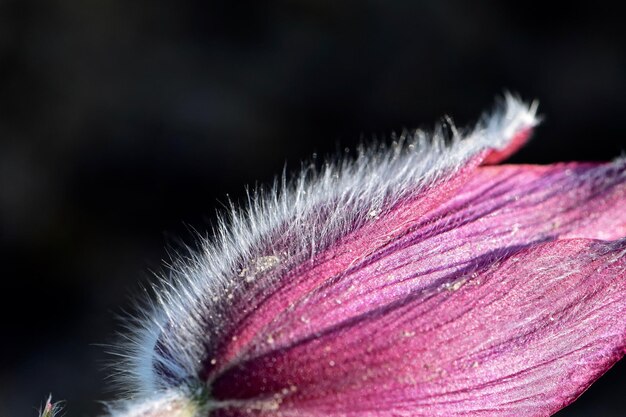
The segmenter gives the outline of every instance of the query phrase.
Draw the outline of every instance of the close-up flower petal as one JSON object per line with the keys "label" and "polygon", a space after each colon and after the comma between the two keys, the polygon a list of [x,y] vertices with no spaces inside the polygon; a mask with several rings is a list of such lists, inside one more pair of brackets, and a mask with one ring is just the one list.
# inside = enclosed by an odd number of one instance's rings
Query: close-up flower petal
{"label": "close-up flower petal", "polygon": [[[391,303],[381,303],[374,292],[366,301],[371,309],[357,317],[316,331],[305,337],[294,338],[289,332],[301,314],[323,317],[331,311],[332,305],[315,308],[316,303],[299,306],[285,313],[263,332],[263,336],[272,337],[271,348],[260,354],[248,351],[212,382],[214,397],[240,406],[216,412],[215,416],[264,415],[302,416],[437,416],[548,415],[572,401],[625,352],[626,324],[621,320],[626,311],[626,241],[600,242],[593,240],[573,239],[542,244],[483,260],[465,273],[454,273],[442,284],[414,292]],[[267,345],[269,340],[257,340],[256,344]]]}
{"label": "close-up flower petal", "polygon": [[391,145],[358,150],[355,159],[305,167],[293,183],[284,178],[269,191],[251,191],[246,210],[235,209],[218,225],[213,239],[203,241],[203,250],[175,263],[138,322],[120,356],[128,359],[121,368],[139,401],[119,416],[160,416],[162,399],[176,392],[171,408],[188,412],[218,417],[259,416],[309,417],[326,416],[548,416],[570,403],[624,354],[626,339],[626,221],[626,162],[495,166],[527,141],[537,121],[536,110],[508,94],[493,114],[484,116],[475,128],[463,134],[447,121],[452,138],[439,126],[432,135],[419,131],[397,137]]}

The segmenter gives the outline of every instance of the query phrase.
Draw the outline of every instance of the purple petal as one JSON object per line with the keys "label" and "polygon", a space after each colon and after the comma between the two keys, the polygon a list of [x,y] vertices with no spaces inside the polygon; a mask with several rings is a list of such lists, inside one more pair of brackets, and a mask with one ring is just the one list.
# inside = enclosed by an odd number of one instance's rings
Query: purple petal
{"label": "purple petal", "polygon": [[581,237],[611,240],[626,236],[626,212],[623,208],[626,201],[626,158],[607,164],[574,163],[545,166],[520,165],[479,168],[453,199],[433,215],[449,222],[473,223],[473,234],[488,235],[502,244],[523,244],[541,240],[548,240],[556,238]]}
{"label": "purple petal", "polygon": [[294,336],[293,330],[307,325],[300,320],[303,313],[316,317],[334,316],[332,304],[301,303],[282,313],[259,336],[253,345],[211,383],[215,399],[239,405],[214,411],[215,416],[271,415],[292,416],[492,416],[510,415],[541,416],[548,415],[573,401],[587,386],[623,355],[626,342],[626,322],[622,319],[626,313],[626,241],[604,242],[582,239],[573,239],[540,244],[488,260],[483,258],[464,272],[452,274],[444,283],[410,293],[390,303],[371,293],[367,311],[346,321],[319,328],[307,335]]}
{"label": "purple petal", "polygon": [[307,168],[293,184],[285,183],[262,198],[252,194],[247,211],[234,211],[230,220],[218,225],[215,241],[205,243],[203,252],[172,265],[173,279],[157,290],[157,305],[148,310],[132,340],[130,358],[138,393],[151,398],[154,392],[193,392],[200,386],[201,403],[210,416],[444,416],[547,415],[570,402],[623,354],[625,294],[626,212],[626,161],[609,164],[564,164],[549,166],[483,166],[506,158],[526,140],[535,122],[534,111],[509,96],[502,111],[483,121],[463,140],[455,130],[452,144],[447,144],[440,132],[430,139],[419,133],[381,150],[361,151],[356,160],[327,165],[319,174]]}
{"label": "purple petal", "polygon": [[[276,283],[268,300],[246,299],[246,303],[254,305],[254,313],[239,322],[237,328],[230,336],[235,337],[221,353],[223,359],[229,361],[240,356],[240,351],[265,332],[265,327],[288,309],[301,315],[298,322],[287,324],[291,339],[298,339],[370,311],[372,296],[380,304],[393,302],[415,292],[446,283],[483,260],[537,243],[568,237],[615,239],[626,235],[626,160],[610,164],[564,164],[545,167],[531,166],[484,167],[477,170],[449,202],[430,211],[411,204],[397,208],[400,214],[391,212],[340,245],[323,252],[308,265],[301,266]],[[257,355],[274,347],[261,344],[255,347]],[[422,201],[430,201],[429,195],[424,195]]]}
{"label": "purple petal", "polygon": [[120,357],[129,358],[118,367],[133,391],[141,395],[178,387],[193,379],[205,380],[228,364],[275,314],[366,257],[379,247],[390,244],[407,233],[417,219],[450,200],[487,156],[494,152],[507,150],[520,134],[528,131],[536,124],[535,109],[509,96],[492,116],[486,117],[464,137],[455,130],[450,144],[440,128],[431,135],[420,132],[398,138],[391,146],[359,151],[357,158],[324,165],[320,173],[307,167],[293,183],[284,183],[270,192],[251,195],[246,211],[233,211],[230,219],[221,223],[215,232],[215,240],[204,243],[202,252],[174,263],[171,269],[172,279],[165,279],[162,287],[156,290],[156,303],[148,305],[129,338],[130,343],[120,349]]}
{"label": "purple petal", "polygon": [[[431,334],[425,333],[418,344],[403,350],[392,349],[378,355],[375,362],[368,362],[369,353],[360,351],[364,337],[385,343],[401,332],[407,337],[415,336],[415,328],[427,329],[434,324],[434,316],[447,323],[446,336],[454,340],[472,329],[471,320],[481,325],[493,312],[476,309],[463,325],[452,325],[460,311],[472,305],[472,296],[487,304],[508,305],[509,315],[536,308],[542,311],[546,306],[508,304],[497,297],[525,302],[531,292],[544,292],[546,287],[536,285],[539,279],[551,287],[552,297],[567,300],[567,292],[558,293],[551,281],[560,281],[562,272],[583,268],[579,281],[588,282],[586,277],[607,260],[581,255],[579,248],[567,259],[570,241],[550,248],[551,254],[533,259],[534,247],[540,242],[578,236],[612,238],[625,235],[626,171],[624,161],[611,164],[566,164],[543,167],[518,166],[479,168],[450,202],[428,213],[421,212],[411,221],[402,219],[404,233],[390,240],[380,236],[390,230],[399,231],[398,223],[385,224],[395,216],[389,215],[378,221],[363,240],[367,242],[367,254],[352,258],[352,264],[336,273],[336,256],[321,254],[322,260],[307,270],[301,268],[282,281],[286,289],[278,289],[267,301],[256,306],[254,314],[242,323],[231,344],[229,361],[244,367],[231,376],[216,376],[215,388],[217,397],[262,400],[266,391],[282,396],[285,381],[291,381],[290,388],[313,383],[313,389],[329,390],[333,386],[341,387],[365,371],[358,372],[349,366],[366,367],[367,373],[393,369],[394,375],[386,378],[417,379],[416,368],[406,367],[406,360],[442,354],[440,347],[431,347]],[[563,257],[561,268],[533,277],[528,273],[517,272],[498,284],[508,293],[494,292],[488,297],[481,293],[461,298],[455,310],[447,293],[457,294],[467,284],[481,282],[494,275],[492,264],[503,258],[508,260],[506,271],[516,268],[515,261],[536,269],[545,268],[549,256]],[[417,415],[454,415],[452,409],[445,407],[441,414],[427,402],[417,401],[417,391],[408,389],[402,398]],[[570,397],[589,384],[617,359],[618,355],[603,363],[603,368],[581,377],[585,382],[568,383],[560,380],[559,385]],[[553,344],[555,335],[534,334],[534,323],[511,323],[532,338],[545,338]],[[341,415],[357,410],[349,407],[358,399],[334,397],[333,402]],[[596,326],[582,315],[578,317],[585,322],[562,322],[557,332],[572,333],[575,326]],[[594,342],[597,349],[620,349],[621,338]],[[598,308],[595,320],[620,316],[621,312]],[[497,355],[489,358],[491,367],[504,368],[512,366]],[[512,335],[493,325],[491,338],[501,336],[503,345]],[[463,350],[480,346],[480,338],[463,338]],[[529,353],[540,359],[549,354],[528,343]],[[584,299],[595,287],[581,287],[572,297]],[[325,354],[319,353],[319,345],[327,333],[332,340],[342,335],[342,341],[324,342]],[[312,365],[307,363],[336,365],[339,375]],[[269,381],[282,365],[286,370],[277,374],[276,385],[261,383],[259,379]],[[441,361],[455,362],[464,358],[460,350],[457,356],[441,357]],[[361,239],[349,240],[352,255],[358,251]],[[485,392],[468,392],[465,398],[481,399]],[[552,403],[547,400],[538,405],[541,416]],[[555,372],[554,378],[567,378],[556,368],[549,368],[546,373]],[[369,388],[391,384],[386,380],[375,380]],[[304,407],[299,396],[293,396],[293,407]],[[601,279],[622,279],[607,272]],[[330,356],[339,348],[346,356]],[[554,300],[546,298],[547,305],[559,306]],[[435,316],[424,314],[423,309],[436,311]],[[398,362],[408,373],[404,374],[395,367]],[[377,397],[381,405],[392,399]],[[439,384],[457,384],[444,378]],[[249,386],[237,384],[236,380],[249,382]],[[598,299],[588,299],[593,308]],[[556,307],[552,318],[562,313]],[[558,351],[562,345],[555,344],[551,347]],[[322,381],[315,380],[318,371]]]}

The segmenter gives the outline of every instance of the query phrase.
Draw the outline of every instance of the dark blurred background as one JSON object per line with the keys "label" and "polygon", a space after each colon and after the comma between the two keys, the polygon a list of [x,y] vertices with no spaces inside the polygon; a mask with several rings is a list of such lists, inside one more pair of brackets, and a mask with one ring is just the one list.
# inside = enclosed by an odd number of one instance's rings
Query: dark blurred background
{"label": "dark blurred background", "polygon": [[[607,160],[626,150],[623,124],[626,110],[626,58],[622,15],[596,1],[584,7],[571,3],[555,11],[527,2],[487,2],[347,1],[301,0],[234,2],[143,0],[128,1],[56,0],[0,0],[0,254],[2,258],[0,318],[0,417],[35,416],[35,409],[49,392],[67,401],[66,416],[95,416],[101,408],[97,401],[111,398],[104,346],[120,328],[116,315],[133,307],[129,297],[161,267],[169,249],[193,242],[191,229],[206,232],[228,194],[235,199],[242,196],[245,184],[266,183],[284,168],[296,169],[299,161],[315,152],[323,154],[407,127],[428,127],[448,113],[461,125],[475,120],[507,88],[528,99],[539,98],[545,120],[531,144],[512,159],[516,162],[546,163],[565,160]],[[617,365],[573,405],[558,416],[622,416],[626,405],[626,365]]]}

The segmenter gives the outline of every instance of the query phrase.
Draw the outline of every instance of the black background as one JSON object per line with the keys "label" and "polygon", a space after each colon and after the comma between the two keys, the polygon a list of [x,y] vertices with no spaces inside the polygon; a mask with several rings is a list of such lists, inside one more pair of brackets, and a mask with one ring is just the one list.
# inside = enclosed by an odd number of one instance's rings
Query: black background
{"label": "black background", "polygon": [[[35,416],[35,408],[49,392],[67,401],[67,416],[95,416],[101,408],[97,401],[110,398],[105,344],[114,341],[114,331],[121,329],[115,317],[132,306],[130,299],[161,265],[170,248],[193,242],[191,229],[206,232],[228,194],[236,199],[243,194],[245,184],[266,183],[284,168],[296,169],[299,161],[315,152],[323,154],[407,127],[428,127],[448,113],[461,125],[473,121],[507,88],[520,93],[525,99],[539,98],[545,120],[530,145],[513,158],[514,162],[547,163],[566,160],[607,160],[626,149],[623,124],[626,100],[626,62],[622,15],[596,1],[584,7],[571,2],[553,11],[544,4],[493,2],[344,1],[300,0],[241,2],[173,1],[0,0],[0,253],[2,257],[0,319],[0,416]],[[626,366],[620,363],[560,416],[620,416],[626,408]]]}

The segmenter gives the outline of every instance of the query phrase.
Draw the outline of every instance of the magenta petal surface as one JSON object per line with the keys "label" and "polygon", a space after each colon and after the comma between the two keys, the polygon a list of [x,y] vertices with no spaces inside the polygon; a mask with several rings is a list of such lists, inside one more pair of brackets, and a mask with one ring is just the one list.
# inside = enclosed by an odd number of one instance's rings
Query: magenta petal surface
{"label": "magenta petal surface", "polygon": [[[562,164],[543,167],[534,166],[479,167],[449,201],[428,210],[414,210],[415,216],[388,214],[344,243],[320,254],[313,262],[292,271],[276,285],[267,300],[249,299],[254,307],[254,313],[240,321],[224,356],[230,361],[235,360],[253,344],[254,354],[262,354],[274,346],[255,343],[253,339],[267,333],[266,326],[288,314],[292,321],[282,324],[288,331],[272,338],[280,341],[283,336],[291,341],[309,336],[321,330],[367,313],[377,306],[371,302],[383,305],[438,285],[448,285],[456,276],[501,256],[541,242],[576,237],[612,240],[626,235],[626,163],[620,161],[610,164]],[[423,201],[431,201],[426,195]]]}
{"label": "magenta petal surface", "polygon": [[390,303],[373,293],[367,301],[368,310],[346,321],[317,329],[304,337],[293,337],[292,330],[307,326],[302,314],[321,317],[334,315],[332,304],[324,304],[311,311],[312,304],[303,303],[281,313],[254,342],[267,347],[260,355],[253,347],[212,382],[212,395],[217,399],[240,405],[214,410],[213,416],[274,415],[299,417],[310,416],[548,416],[574,399],[625,352],[626,323],[621,319],[626,312],[626,241],[604,242],[585,239],[571,239],[544,243],[479,261],[463,272],[450,275],[443,282],[406,295]]}
{"label": "magenta petal surface", "polygon": [[[379,409],[373,415],[502,415],[505,386],[482,391],[475,386],[463,386],[460,408],[444,407],[439,414],[440,400],[424,401],[423,392],[439,387],[438,397],[456,384],[450,363],[465,362],[455,371],[458,378],[474,378],[476,372],[493,377],[493,385],[507,378],[506,367],[531,376],[514,383],[528,385],[511,396],[528,415],[544,415],[557,404],[564,405],[616,360],[622,346],[621,327],[610,340],[589,339],[578,360],[588,357],[592,348],[615,352],[576,382],[567,383],[566,356],[558,366],[544,369],[545,374],[554,373],[563,392],[546,395],[542,401],[531,395],[534,374],[530,372],[532,358],[544,362],[550,345],[554,353],[562,350],[564,344],[554,342],[560,333],[570,335],[567,344],[580,337],[573,326],[592,327],[598,325],[583,314],[558,323],[549,334],[535,330],[543,325],[520,319],[535,310],[543,312],[542,321],[554,322],[562,313],[556,299],[592,303],[587,307],[597,313],[593,320],[621,316],[621,311],[605,310],[606,296],[590,297],[603,281],[607,288],[624,288],[623,244],[595,242],[589,239],[616,239],[626,235],[626,166],[622,160],[611,164],[560,164],[549,166],[478,167],[445,203],[417,211],[415,217],[402,216],[400,222],[392,213],[375,222],[368,235],[346,241],[350,254],[360,253],[362,240],[367,243],[367,250],[337,271],[337,248],[321,254],[311,267],[297,269],[280,282],[292,290],[284,292],[279,286],[239,327],[228,350],[228,370],[221,370],[213,384],[217,398],[261,401],[273,392],[295,417],[296,411],[313,407],[319,415],[357,415]],[[290,393],[283,401],[284,391],[300,385],[323,397],[334,387],[347,386],[346,397],[335,397],[332,407],[320,400]],[[376,393],[384,394],[384,401],[404,402],[401,408],[367,406],[352,408],[353,403]],[[503,351],[497,355],[486,354],[484,342],[498,337]],[[507,347],[516,336],[512,329],[539,344],[521,344],[518,350]],[[495,314],[494,305],[503,310],[497,314],[510,320],[508,334],[505,321],[487,325],[485,321]],[[610,301],[612,308],[621,309],[626,300],[618,297]],[[528,356],[521,362],[506,362],[520,359],[520,349],[528,349]],[[480,399],[486,400],[483,414],[476,407]],[[619,259],[613,267],[602,269],[613,258]],[[577,273],[568,278],[576,281],[563,280],[568,271]],[[397,379],[419,385],[394,384]],[[388,240],[384,235],[403,230]],[[539,293],[542,304],[531,300]],[[582,236],[589,240],[570,240]]]}
{"label": "magenta petal surface", "polygon": [[449,221],[471,223],[473,235],[482,234],[501,244],[521,244],[558,238],[583,237],[610,240],[626,237],[626,159],[604,164],[580,163],[555,164],[547,166],[515,165],[484,167],[477,169],[455,197],[432,216]]}
{"label": "magenta petal surface", "polygon": [[441,127],[430,137],[421,133],[398,138],[390,146],[359,150],[355,158],[325,164],[321,171],[307,165],[293,183],[285,181],[270,192],[251,194],[248,206],[217,225],[214,239],[203,242],[202,251],[172,264],[170,272],[173,278],[164,281],[120,356],[129,358],[129,377],[139,398],[158,398],[160,393],[175,392],[187,397],[208,417],[271,416],[297,417],[548,416],[569,403],[624,354],[626,338],[626,159],[604,164],[575,163],[540,166],[494,166],[524,144],[536,124],[535,109],[508,95],[500,108],[463,136],[455,129],[449,142]]}

